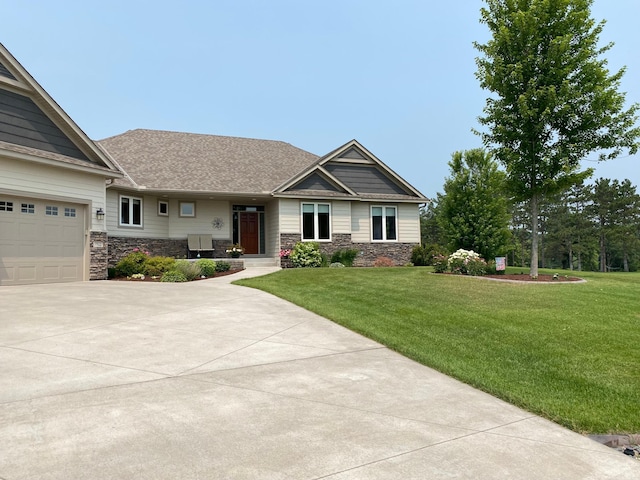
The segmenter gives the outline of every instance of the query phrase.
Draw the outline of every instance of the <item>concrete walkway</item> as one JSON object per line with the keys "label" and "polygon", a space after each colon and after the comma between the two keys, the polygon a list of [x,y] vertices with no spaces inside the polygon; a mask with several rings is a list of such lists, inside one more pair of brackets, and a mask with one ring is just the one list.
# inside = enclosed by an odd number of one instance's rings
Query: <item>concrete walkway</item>
{"label": "concrete walkway", "polygon": [[249,269],[241,274],[185,284],[97,282],[0,288],[0,480],[34,479],[332,479],[639,479],[639,462],[420,365],[316,315],[260,291],[230,285],[231,279],[273,271],[268,269]]}

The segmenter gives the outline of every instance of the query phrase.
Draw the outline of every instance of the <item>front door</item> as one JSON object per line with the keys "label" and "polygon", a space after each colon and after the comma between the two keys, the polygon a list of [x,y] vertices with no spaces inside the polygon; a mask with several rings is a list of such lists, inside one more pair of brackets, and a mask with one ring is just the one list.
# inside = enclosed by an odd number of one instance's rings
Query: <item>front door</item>
{"label": "front door", "polygon": [[240,242],[245,254],[259,254],[259,214],[256,212],[240,212]]}

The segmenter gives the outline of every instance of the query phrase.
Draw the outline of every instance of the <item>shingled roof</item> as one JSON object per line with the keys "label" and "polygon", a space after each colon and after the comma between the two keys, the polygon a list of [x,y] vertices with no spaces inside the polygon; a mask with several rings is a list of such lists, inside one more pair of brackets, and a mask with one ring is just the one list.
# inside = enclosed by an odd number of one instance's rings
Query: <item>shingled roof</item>
{"label": "shingled roof", "polygon": [[288,179],[312,165],[319,157],[285,142],[211,135],[140,129],[136,129],[97,142],[121,167],[134,183],[122,178],[115,181],[115,185],[144,187],[148,190],[249,194],[263,194],[271,192]]}

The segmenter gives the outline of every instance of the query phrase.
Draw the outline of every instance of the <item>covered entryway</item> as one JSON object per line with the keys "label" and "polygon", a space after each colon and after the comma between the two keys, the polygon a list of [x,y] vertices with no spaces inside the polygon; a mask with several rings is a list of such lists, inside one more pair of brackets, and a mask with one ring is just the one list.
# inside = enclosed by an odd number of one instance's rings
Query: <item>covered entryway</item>
{"label": "covered entryway", "polygon": [[244,249],[244,253],[251,255],[265,254],[265,213],[264,206],[253,206],[233,205],[233,243],[239,243]]}
{"label": "covered entryway", "polygon": [[80,281],[84,280],[84,238],[85,206],[80,204],[29,198],[0,195],[0,285],[13,285]]}

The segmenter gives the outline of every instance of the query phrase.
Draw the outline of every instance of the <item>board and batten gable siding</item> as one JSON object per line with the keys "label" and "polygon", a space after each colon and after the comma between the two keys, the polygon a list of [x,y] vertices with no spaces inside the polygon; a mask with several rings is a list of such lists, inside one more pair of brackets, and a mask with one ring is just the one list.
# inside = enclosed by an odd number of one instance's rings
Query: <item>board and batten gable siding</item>
{"label": "board and batten gable siding", "polygon": [[361,193],[392,194],[408,194],[405,190],[390,179],[389,177],[374,166],[335,164],[329,163],[324,167],[328,171],[343,183],[356,192]]}
{"label": "board and batten gable siding", "polygon": [[8,78],[14,80],[16,80],[15,76],[5,67],[5,65],[0,62],[0,75]]}
{"label": "board and batten gable siding", "polygon": [[62,202],[67,201],[86,205],[90,208],[91,230],[99,231],[103,230],[103,222],[96,219],[93,213],[96,209],[105,207],[105,179],[101,176],[39,164],[0,157],[0,192],[19,195],[25,197],[31,196],[42,199],[50,199]]}
{"label": "board and batten gable siding", "polygon": [[0,140],[5,142],[55,153],[90,162],[86,156],[58,127],[55,123],[51,121],[31,98],[6,90],[0,89]]}

